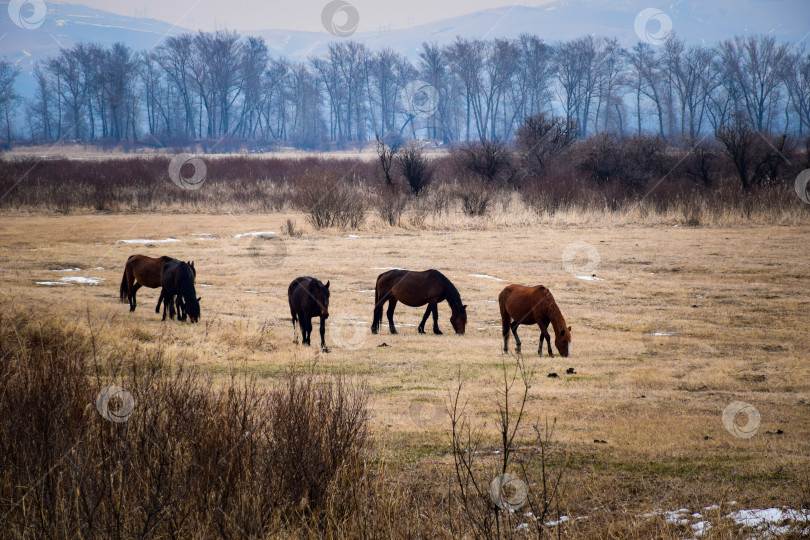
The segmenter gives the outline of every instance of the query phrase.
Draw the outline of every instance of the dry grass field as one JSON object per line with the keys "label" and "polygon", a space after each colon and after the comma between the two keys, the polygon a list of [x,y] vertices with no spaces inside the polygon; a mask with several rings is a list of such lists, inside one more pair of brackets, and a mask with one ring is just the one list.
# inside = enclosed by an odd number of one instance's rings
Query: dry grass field
{"label": "dry grass field", "polygon": [[[244,215],[162,214],[92,216],[13,215],[0,218],[0,305],[5,313],[19,307],[40,317],[55,317],[92,328],[103,347],[162,348],[170,359],[193,365],[222,379],[233,373],[254,375],[261,384],[275,379],[294,363],[314,363],[319,371],[344,374],[365,381],[371,393],[372,430],[390,470],[423,479],[438,491],[452,489],[452,461],[446,403],[461,377],[468,410],[493,452],[498,443],[493,424],[496,390],[513,356],[503,354],[497,296],[507,283],[548,285],[573,331],[572,357],[537,357],[538,328],[520,327],[524,359],[535,375],[527,407],[530,421],[557,421],[554,438],[555,459],[568,456],[562,512],[573,518],[564,535],[612,537],[691,537],[699,520],[713,523],[707,537],[732,538],[762,532],[757,527],[742,529],[725,516],[742,509],[808,508],[810,456],[810,261],[807,248],[810,224],[691,227],[664,221],[652,224],[593,219],[464,219],[428,231],[370,224],[356,231],[312,231],[301,214]],[[441,336],[416,334],[423,310],[397,306],[398,335],[370,333],[375,278],[389,267],[438,268],[456,285],[469,309],[466,335],[453,334],[447,304],[439,305]],[[198,325],[161,320],[154,310],[158,290],[140,289],[135,314],[117,300],[124,262],[133,252],[195,261],[203,317]],[[290,281],[301,274],[331,281],[331,303],[327,331],[328,354],[294,344],[285,290]],[[722,412],[734,401],[749,403],[762,419],[754,436],[738,438],[723,426]],[[289,217],[304,231],[292,237],[282,232]],[[61,280],[71,277],[100,278],[96,285]],[[658,512],[688,509],[674,520]],[[276,233],[270,237],[240,236],[260,231]]]}

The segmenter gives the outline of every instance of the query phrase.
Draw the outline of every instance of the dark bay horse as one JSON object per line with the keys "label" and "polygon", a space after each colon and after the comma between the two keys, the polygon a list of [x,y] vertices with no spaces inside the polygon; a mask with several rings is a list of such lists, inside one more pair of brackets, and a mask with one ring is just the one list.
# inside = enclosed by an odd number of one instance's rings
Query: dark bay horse
{"label": "dark bay horse", "polygon": [[130,312],[134,312],[136,308],[136,292],[143,286],[151,288],[157,288],[161,286],[161,282],[163,265],[172,259],[166,256],[155,258],[139,254],[135,254],[130,256],[127,260],[120,288],[120,299],[122,303],[128,300],[130,307]]}
{"label": "dark bay horse", "polygon": [[462,304],[459,292],[449,279],[437,270],[432,269],[424,271],[390,270],[378,276],[376,283],[374,315],[371,330],[373,334],[377,333],[382,320],[383,305],[388,302],[387,314],[390,332],[396,334],[393,316],[397,300],[410,307],[418,307],[428,304],[418,329],[419,333],[425,334],[424,327],[429,314],[433,313],[433,334],[442,334],[437,324],[438,314],[437,303],[447,300],[452,312],[450,322],[457,334],[464,334],[467,320],[466,305]]}
{"label": "dark bay horse", "polygon": [[555,345],[561,356],[568,357],[572,340],[571,327],[567,326],[564,318],[550,291],[542,285],[533,287],[512,284],[503,289],[498,298],[502,321],[502,327],[504,343],[504,353],[508,353],[508,341],[510,328],[515,338],[516,344],[516,353],[521,351],[521,343],[517,333],[517,328],[522,324],[537,324],[541,331],[541,336],[538,350],[538,354],[542,356],[543,339],[547,341],[549,357],[553,357],[548,326],[551,322],[555,332]]}
{"label": "dark bay horse", "polygon": [[316,316],[320,318],[320,329],[321,347],[324,352],[329,352],[325,344],[325,321],[329,315],[328,310],[330,294],[329,290],[330,282],[324,284],[315,278],[306,276],[297,278],[291,282],[288,288],[288,297],[294,330],[295,330],[296,321],[300,322],[303,344],[309,346],[311,341],[312,324],[311,319]]}
{"label": "dark bay horse", "polygon": [[165,321],[167,308],[173,318],[173,302],[177,306],[178,320],[183,321],[188,317],[192,323],[198,323],[200,316],[200,306],[198,301],[202,298],[197,297],[194,285],[196,274],[191,263],[179,261],[175,259],[169,259],[162,268],[162,289],[158,307],[162,299],[164,305],[163,316]]}

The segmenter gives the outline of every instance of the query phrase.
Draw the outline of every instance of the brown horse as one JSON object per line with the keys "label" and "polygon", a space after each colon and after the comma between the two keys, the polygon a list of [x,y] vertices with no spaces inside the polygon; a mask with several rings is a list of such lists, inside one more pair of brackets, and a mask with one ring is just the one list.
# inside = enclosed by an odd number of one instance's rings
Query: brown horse
{"label": "brown horse", "polygon": [[288,297],[294,330],[295,330],[296,321],[300,322],[303,344],[309,346],[311,341],[312,324],[311,319],[317,316],[321,319],[319,328],[322,351],[329,352],[325,344],[325,321],[329,315],[328,310],[330,294],[329,289],[329,281],[325,284],[313,277],[298,277],[289,284],[288,291]]}
{"label": "brown horse", "polygon": [[543,339],[547,341],[549,357],[553,357],[548,329],[549,322],[553,326],[555,333],[555,345],[561,356],[568,357],[570,353],[570,345],[572,341],[571,327],[567,326],[564,318],[551,293],[545,286],[530,287],[513,284],[506,287],[500,294],[498,298],[502,320],[502,327],[504,343],[504,353],[508,353],[508,342],[510,328],[515,338],[516,344],[516,353],[521,351],[521,342],[517,333],[517,328],[522,324],[537,324],[542,332],[538,350],[538,354],[542,356]]}
{"label": "brown horse", "polygon": [[443,274],[433,269],[419,272],[396,269],[388,271],[378,276],[375,289],[375,303],[373,321],[371,329],[372,333],[377,333],[382,320],[383,305],[388,302],[387,314],[390,332],[396,334],[393,316],[397,300],[411,307],[417,307],[427,304],[427,308],[418,328],[419,333],[424,334],[424,326],[429,315],[433,313],[433,334],[442,334],[437,324],[438,314],[437,303],[447,300],[452,312],[450,322],[457,334],[464,334],[467,320],[466,305],[463,305],[458,290]]}
{"label": "brown horse", "polygon": [[[151,288],[157,288],[162,286],[162,270],[165,263],[174,260],[166,255],[156,258],[136,254],[130,256],[127,260],[120,288],[120,298],[121,302],[129,301],[130,311],[134,312],[137,304],[136,296],[137,290],[143,286]],[[161,295],[156,308],[156,313],[159,313],[162,297]],[[190,262],[189,264],[195,276],[194,262]]]}

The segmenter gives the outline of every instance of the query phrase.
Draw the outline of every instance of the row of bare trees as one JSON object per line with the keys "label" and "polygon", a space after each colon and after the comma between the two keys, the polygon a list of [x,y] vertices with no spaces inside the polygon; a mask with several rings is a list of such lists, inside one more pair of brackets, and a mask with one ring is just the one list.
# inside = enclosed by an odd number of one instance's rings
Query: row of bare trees
{"label": "row of bare trees", "polygon": [[[180,144],[195,139],[223,139],[261,143],[282,143],[305,147],[369,140],[381,134],[428,138],[447,142],[465,140],[511,140],[524,119],[544,111],[575,121],[579,139],[606,132],[624,135],[647,132],[668,138],[693,138],[744,122],[758,131],[804,134],[810,126],[810,57],[805,48],[778,42],[771,36],[734,37],[713,47],[691,46],[673,35],[659,48],[642,42],[627,50],[615,39],[589,36],[552,45],[533,35],[489,40],[458,38],[450,45],[423,43],[416,62],[391,49],[373,50],[353,40],[331,42],[325,54],[300,62],[273,57],[263,39],[223,32],[176,35],[150,51],[136,52],[119,43],[109,48],[80,43],[35,67],[35,94],[22,99],[13,92],[17,70],[7,62],[0,63],[0,106],[5,117],[6,139],[59,140],[148,140],[161,145]],[[25,128],[12,132],[12,118],[16,112]]]}

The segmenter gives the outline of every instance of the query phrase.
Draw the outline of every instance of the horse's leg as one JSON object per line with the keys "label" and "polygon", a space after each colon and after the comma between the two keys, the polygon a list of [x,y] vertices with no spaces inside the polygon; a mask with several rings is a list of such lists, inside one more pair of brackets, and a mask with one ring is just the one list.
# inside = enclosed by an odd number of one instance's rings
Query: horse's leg
{"label": "horse's leg", "polygon": [[519,322],[515,321],[511,323],[511,330],[516,342],[516,352],[519,353],[521,352],[521,342],[517,333],[517,330],[519,326]]}
{"label": "horse's leg", "polygon": [[175,302],[177,313],[178,321],[185,321],[186,319],[184,306],[184,302],[181,295],[177,295]]}
{"label": "horse's leg", "polygon": [[307,346],[309,346],[311,342],[311,337],[312,325],[310,317],[305,317],[301,320],[302,332],[302,343]]}
{"label": "horse's leg", "polygon": [[418,332],[421,334],[425,334],[424,327],[427,320],[432,310],[432,304],[428,303],[426,310],[420,323],[418,327]]}
{"label": "horse's leg", "polygon": [[[296,329],[297,316],[294,310],[291,309],[291,314],[293,327],[294,335],[294,339],[293,343],[298,345],[298,337]],[[303,324],[301,324],[302,330],[303,332]]]}
{"label": "horse's leg", "polygon": [[162,320],[165,321],[168,307],[171,301],[171,300],[168,296],[164,298],[163,307],[163,311]]}
{"label": "horse's leg", "polygon": [[510,328],[511,317],[504,311],[502,314],[502,328],[503,340],[504,344],[503,349],[504,354],[508,354],[508,343]]}
{"label": "horse's leg", "polygon": [[391,295],[389,302],[387,310],[387,316],[389,323],[390,334],[396,334],[398,333],[395,327],[393,318],[395,307],[397,303],[397,299]]}
{"label": "horse's leg", "polygon": [[433,320],[433,333],[437,335],[443,335],[438,326],[438,304],[433,302],[432,306]]}
{"label": "horse's leg", "polygon": [[168,302],[169,306],[169,315],[172,320],[175,318],[176,311],[175,310],[175,297],[176,296],[172,295],[170,297],[164,300],[164,307]]}
{"label": "horse's leg", "polygon": [[384,299],[379,299],[375,305],[374,310],[373,317],[373,321],[371,329],[372,334],[377,334],[382,319],[383,313],[383,306],[387,298],[382,298]]}
{"label": "horse's leg", "polygon": [[134,282],[131,288],[130,303],[130,312],[134,312],[137,304],[136,299],[136,294],[138,290],[141,286],[141,284],[137,282]]}
{"label": "horse's leg", "polygon": [[325,344],[325,322],[326,318],[324,316],[320,316],[320,321],[319,334],[320,332],[321,345],[322,351],[328,353],[329,351]]}
{"label": "horse's leg", "polygon": [[539,345],[538,350],[538,355],[542,357],[542,351],[544,339],[548,345],[548,349],[549,357],[553,357],[550,341],[550,335],[548,331],[547,324],[538,323],[541,333]]}
{"label": "horse's leg", "polygon": [[156,307],[155,311],[158,315],[160,312],[161,303],[164,301],[164,292],[162,288],[161,289],[161,290],[159,298]]}

